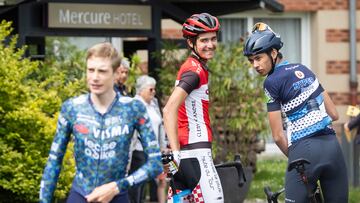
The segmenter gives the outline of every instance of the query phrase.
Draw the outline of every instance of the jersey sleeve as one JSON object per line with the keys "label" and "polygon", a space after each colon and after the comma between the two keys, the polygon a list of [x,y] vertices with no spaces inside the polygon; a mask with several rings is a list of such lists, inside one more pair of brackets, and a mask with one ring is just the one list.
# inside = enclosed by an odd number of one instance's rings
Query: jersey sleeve
{"label": "jersey sleeve", "polygon": [[134,100],[133,107],[135,111],[135,129],[139,132],[140,136],[141,143],[146,157],[146,162],[138,169],[136,171],[125,178],[117,181],[117,184],[120,191],[126,190],[129,186],[137,185],[146,181],[149,179],[154,178],[158,175],[163,171],[162,166],[161,159],[161,155],[158,142],[152,128],[150,120],[145,107],[140,101]]}
{"label": "jersey sleeve", "polygon": [[199,76],[196,72],[190,70],[181,74],[181,77],[177,86],[182,88],[183,89],[189,94],[195,89],[199,86],[200,81],[200,77]]}
{"label": "jersey sleeve", "polygon": [[70,139],[71,131],[72,128],[70,119],[71,107],[69,100],[63,104],[58,118],[57,125],[56,133],[53,140],[46,165],[43,174],[40,186],[40,196],[39,198],[41,203],[47,203],[52,201],[53,194],[56,188],[57,181],[61,170],[62,162],[64,155],[66,151],[67,145]]}
{"label": "jersey sleeve", "polygon": [[279,90],[278,85],[270,80],[265,80],[264,85],[264,92],[265,92],[267,108],[268,112],[281,110],[281,105],[279,97]]}

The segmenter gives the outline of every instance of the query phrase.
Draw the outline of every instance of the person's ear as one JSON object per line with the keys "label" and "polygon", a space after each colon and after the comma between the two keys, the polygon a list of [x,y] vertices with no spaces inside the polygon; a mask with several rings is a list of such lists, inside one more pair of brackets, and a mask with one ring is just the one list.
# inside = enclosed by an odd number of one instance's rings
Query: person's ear
{"label": "person's ear", "polygon": [[188,39],[187,38],[187,43],[190,48],[193,48],[193,44],[192,40]]}
{"label": "person's ear", "polygon": [[278,52],[276,49],[272,49],[271,54],[272,59],[275,60],[277,58]]}

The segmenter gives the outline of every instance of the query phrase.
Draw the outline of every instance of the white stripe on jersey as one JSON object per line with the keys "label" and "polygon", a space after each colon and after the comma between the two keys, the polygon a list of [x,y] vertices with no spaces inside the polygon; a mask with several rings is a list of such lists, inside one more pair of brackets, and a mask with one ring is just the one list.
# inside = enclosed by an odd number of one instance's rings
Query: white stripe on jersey
{"label": "white stripe on jersey", "polygon": [[188,117],[189,127],[189,138],[188,140],[189,144],[192,143],[200,142],[205,141],[209,141],[208,138],[208,133],[205,120],[204,121],[203,108],[203,102],[208,102],[209,100],[209,95],[205,93],[208,91],[208,85],[206,84],[201,86],[197,89],[193,90],[188,96],[185,101],[186,115]]}
{"label": "white stripe on jersey", "polygon": [[322,121],[327,116],[325,108],[324,103],[323,103],[319,106],[320,110],[311,111],[302,118],[293,122],[291,125],[292,125],[292,129],[291,127],[292,132],[296,132],[304,129],[317,123],[318,122]]}
{"label": "white stripe on jersey", "polygon": [[283,112],[287,112],[298,106],[308,99],[311,94],[316,91],[319,86],[319,83],[317,78],[310,86],[306,88],[304,92],[303,92],[295,98],[287,103],[282,105],[281,107]]}

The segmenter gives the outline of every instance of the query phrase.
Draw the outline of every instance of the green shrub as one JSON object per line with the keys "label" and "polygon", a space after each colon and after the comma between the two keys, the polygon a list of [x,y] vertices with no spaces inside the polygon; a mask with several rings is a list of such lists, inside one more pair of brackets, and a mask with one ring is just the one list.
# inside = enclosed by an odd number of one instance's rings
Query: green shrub
{"label": "green shrub", "polygon": [[257,143],[260,134],[266,132],[267,127],[266,114],[264,102],[265,101],[262,86],[263,78],[256,74],[249,64],[247,59],[243,54],[243,43],[229,43],[227,44],[219,44],[214,58],[209,61],[210,73],[210,93],[211,105],[210,114],[212,117],[212,125],[217,148],[216,157],[217,162],[221,162],[233,159],[235,154],[240,154],[244,165],[253,167],[255,170],[256,164],[256,153],[258,152]]}
{"label": "green shrub", "polygon": [[[8,202],[36,202],[38,198],[38,193],[43,169],[46,162],[55,131],[57,118],[57,113],[63,100],[76,94],[80,94],[84,89],[83,74],[73,76],[74,64],[66,64],[54,58],[44,62],[32,61],[24,56],[26,47],[16,48],[17,36],[11,34],[12,30],[10,22],[2,21],[0,25],[0,137],[0,192],[7,194]],[[56,197],[63,198],[69,189],[69,187],[72,177],[74,165],[70,158],[72,157],[70,149],[69,153],[66,157],[64,167],[58,183],[58,189],[55,194]],[[71,59],[77,62],[78,70],[84,67],[79,57]],[[66,52],[70,50],[62,50]]]}

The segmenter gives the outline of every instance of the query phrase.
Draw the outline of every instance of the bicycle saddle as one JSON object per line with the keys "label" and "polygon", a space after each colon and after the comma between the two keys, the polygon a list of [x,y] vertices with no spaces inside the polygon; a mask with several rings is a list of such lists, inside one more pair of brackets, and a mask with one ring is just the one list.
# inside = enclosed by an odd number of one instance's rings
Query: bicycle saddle
{"label": "bicycle saddle", "polygon": [[288,170],[289,171],[293,170],[294,168],[298,170],[300,169],[304,169],[304,165],[306,164],[310,164],[310,160],[309,162],[308,160],[303,158],[298,158],[300,159],[297,159],[289,163]]}

